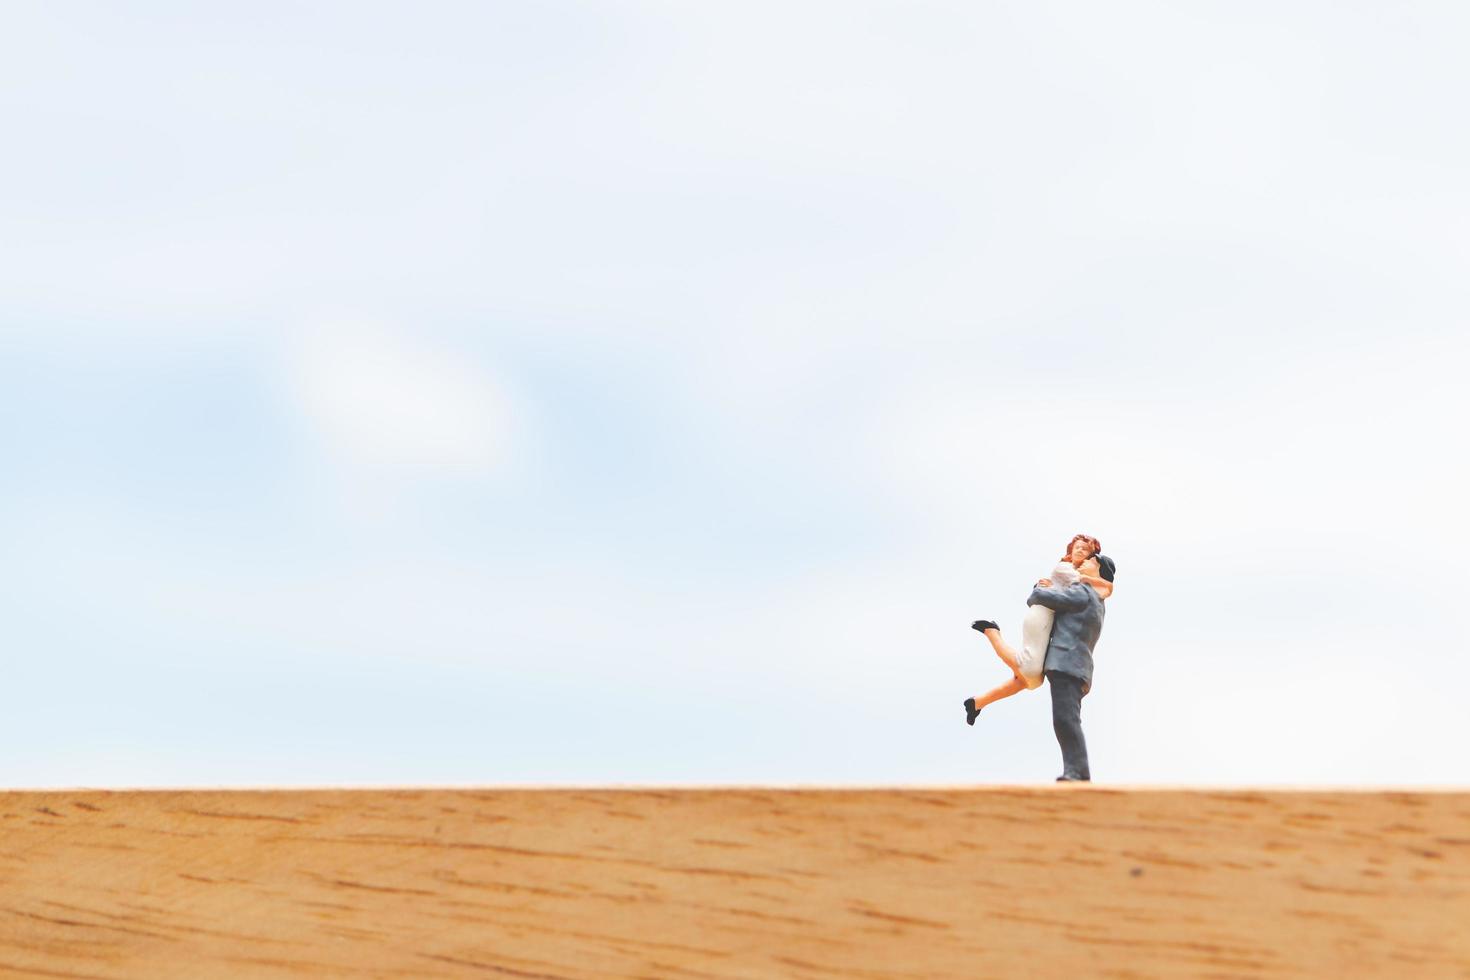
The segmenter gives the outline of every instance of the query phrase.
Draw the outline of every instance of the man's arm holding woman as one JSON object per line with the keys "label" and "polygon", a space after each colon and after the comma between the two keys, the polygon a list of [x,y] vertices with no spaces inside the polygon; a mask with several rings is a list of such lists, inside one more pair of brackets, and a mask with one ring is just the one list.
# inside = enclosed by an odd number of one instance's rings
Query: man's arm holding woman
{"label": "man's arm holding woman", "polygon": [[1051,587],[1050,579],[1042,579],[1034,589],[1027,600],[1027,607],[1039,604],[1058,612],[1069,612],[1081,610],[1088,604],[1085,596],[1071,589],[1058,589]]}

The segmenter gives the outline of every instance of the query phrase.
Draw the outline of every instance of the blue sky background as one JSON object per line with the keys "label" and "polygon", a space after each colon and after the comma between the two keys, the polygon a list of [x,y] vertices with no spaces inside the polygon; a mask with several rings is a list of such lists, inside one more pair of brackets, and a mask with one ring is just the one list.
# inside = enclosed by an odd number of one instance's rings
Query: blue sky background
{"label": "blue sky background", "polygon": [[1097,534],[1120,567],[1084,715],[1096,779],[1130,783],[1467,785],[1462,692],[1470,682],[1459,585],[1466,468],[1460,405],[1467,348],[1470,134],[1462,124],[1467,13],[1459,4],[736,3],[436,4],[10,4],[0,43],[0,421],[0,643],[5,651],[0,784],[12,786],[1046,782],[1060,769],[1045,689],[996,705],[970,730],[958,702],[1006,677],[968,622],[985,615],[1016,635],[1028,590],[1075,531]]}

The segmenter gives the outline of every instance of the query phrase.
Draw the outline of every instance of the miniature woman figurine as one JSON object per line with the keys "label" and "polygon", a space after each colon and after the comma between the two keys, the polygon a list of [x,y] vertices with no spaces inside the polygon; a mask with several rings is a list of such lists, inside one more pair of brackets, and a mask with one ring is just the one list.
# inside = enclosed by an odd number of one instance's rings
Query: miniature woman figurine
{"label": "miniature woman figurine", "polygon": [[[1025,690],[1035,689],[1043,683],[1045,660],[1056,612],[1044,604],[1037,603],[1029,606],[1022,623],[1022,649],[1018,652],[1004,640],[996,623],[989,620],[977,620],[971,625],[989,640],[996,654],[1014,674],[1011,680],[976,698],[967,698],[964,702],[968,724],[973,725],[976,717],[985,706]],[[1101,577],[1100,542],[1090,535],[1077,534],[1070,542],[1065,553],[1048,578],[1041,579],[1037,585],[1042,588],[1066,588],[1081,582],[1091,586],[1103,600],[1112,594],[1112,580]]]}

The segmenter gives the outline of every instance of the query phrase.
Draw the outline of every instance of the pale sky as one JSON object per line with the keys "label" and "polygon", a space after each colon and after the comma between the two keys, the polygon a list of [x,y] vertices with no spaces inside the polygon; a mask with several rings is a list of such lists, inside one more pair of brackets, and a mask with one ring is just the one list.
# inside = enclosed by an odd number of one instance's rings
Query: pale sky
{"label": "pale sky", "polygon": [[1096,781],[1145,784],[1470,785],[1463,692],[1470,679],[1459,587],[1467,464],[1458,404],[1470,350],[1470,132],[1463,123],[1470,12],[1461,4],[1027,3],[484,3],[10,4],[0,40],[0,497],[3,786],[101,786],[1044,783],[1061,771],[1046,687],[992,706],[968,729],[960,702],[1008,676],[969,622],[984,616],[1017,637],[1027,593],[1076,531],[1097,535],[1119,567],[1083,716]]}

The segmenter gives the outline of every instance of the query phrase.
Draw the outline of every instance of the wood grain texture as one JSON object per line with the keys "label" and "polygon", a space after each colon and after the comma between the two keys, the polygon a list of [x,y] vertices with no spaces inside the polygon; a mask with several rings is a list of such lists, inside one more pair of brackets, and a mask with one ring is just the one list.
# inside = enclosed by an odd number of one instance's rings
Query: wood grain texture
{"label": "wood grain texture", "polygon": [[1470,976],[1470,792],[1160,791],[1051,786],[1035,788],[839,790],[574,790],[72,791],[0,793],[0,975],[55,977],[291,977],[310,976],[596,978],[1167,976]]}

